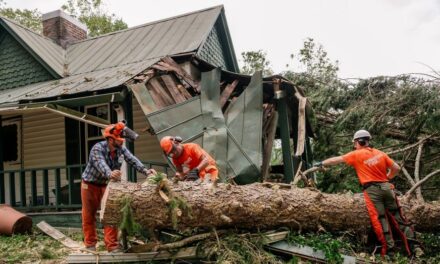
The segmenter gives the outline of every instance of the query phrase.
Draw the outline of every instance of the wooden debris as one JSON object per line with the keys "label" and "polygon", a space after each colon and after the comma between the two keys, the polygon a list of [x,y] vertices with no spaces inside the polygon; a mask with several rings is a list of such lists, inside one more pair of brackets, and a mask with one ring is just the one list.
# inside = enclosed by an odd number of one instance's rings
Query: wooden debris
{"label": "wooden debris", "polygon": [[225,88],[221,94],[220,99],[220,107],[223,108],[223,107],[226,103],[232,93],[236,87],[239,81],[238,80],[234,80],[231,84],[227,84],[226,88]]}
{"label": "wooden debris", "polygon": [[57,240],[63,244],[65,246],[71,249],[78,250],[82,248],[82,246],[78,243],[69,238],[59,231],[44,221],[42,221],[36,225],[39,229],[51,237]]}
{"label": "wooden debris", "polygon": [[[203,256],[203,252],[197,252],[197,248],[196,246],[181,248],[180,247],[214,236],[216,233],[204,233],[189,237],[179,241],[157,246],[158,251],[139,253],[103,253],[99,254],[99,263],[111,263],[134,262],[175,259],[191,259]],[[67,263],[96,263],[97,257],[89,254],[77,253],[72,253],[67,258]],[[286,238],[289,232],[284,230],[283,232],[267,233],[263,235],[265,239],[264,238],[263,244],[269,244],[274,243],[282,240]],[[217,231],[216,234],[223,234],[227,231]],[[261,235],[255,234],[256,237]],[[171,248],[174,250],[170,252]]]}

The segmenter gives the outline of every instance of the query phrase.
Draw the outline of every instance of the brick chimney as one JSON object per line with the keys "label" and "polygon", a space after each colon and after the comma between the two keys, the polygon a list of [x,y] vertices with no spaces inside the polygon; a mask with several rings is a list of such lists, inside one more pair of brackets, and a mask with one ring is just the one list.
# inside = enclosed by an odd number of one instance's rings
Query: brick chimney
{"label": "brick chimney", "polygon": [[67,14],[61,10],[57,10],[52,12],[48,13],[42,15],[43,28],[43,32],[44,36],[48,37],[56,41],[60,45],[65,49],[69,44],[79,40],[87,39],[87,26],[71,16]]}

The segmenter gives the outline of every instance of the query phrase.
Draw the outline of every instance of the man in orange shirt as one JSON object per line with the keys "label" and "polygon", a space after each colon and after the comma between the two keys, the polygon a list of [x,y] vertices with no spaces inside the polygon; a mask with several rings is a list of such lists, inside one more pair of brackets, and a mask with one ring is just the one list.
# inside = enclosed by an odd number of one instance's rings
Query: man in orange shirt
{"label": "man in orange shirt", "polygon": [[369,143],[371,136],[369,132],[365,130],[359,130],[354,134],[353,141],[355,150],[344,155],[327,159],[315,165],[319,167],[328,166],[344,163],[353,167],[363,188],[363,193],[367,208],[374,231],[378,239],[382,245],[381,252],[382,256],[389,252],[394,251],[394,241],[392,236],[391,225],[399,235],[404,243],[406,252],[411,256],[411,252],[407,238],[414,239],[415,237],[414,231],[409,225],[403,215],[397,199],[393,190],[394,186],[388,182],[400,171],[400,166],[395,162],[385,153],[379,150],[370,147]]}
{"label": "man in orange shirt", "polygon": [[214,187],[218,179],[218,171],[215,160],[204,150],[196,143],[189,143],[181,144],[182,140],[180,137],[175,137],[167,136],[162,138],[160,142],[161,147],[167,157],[172,158],[173,163],[176,167],[176,178],[180,180],[196,180],[200,178],[204,181],[205,177],[209,177],[212,183],[210,189]]}

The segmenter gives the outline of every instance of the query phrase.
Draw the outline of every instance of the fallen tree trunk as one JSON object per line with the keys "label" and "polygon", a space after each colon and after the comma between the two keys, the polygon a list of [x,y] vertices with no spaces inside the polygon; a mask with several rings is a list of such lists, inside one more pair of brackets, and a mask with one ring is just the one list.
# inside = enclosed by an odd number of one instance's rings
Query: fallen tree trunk
{"label": "fallen tree trunk", "polygon": [[[208,192],[205,185],[192,182],[182,182],[174,183],[168,182],[167,186],[172,196],[182,198],[180,210],[168,200],[159,194],[159,186],[154,184],[122,183],[110,183],[103,201],[101,215],[103,223],[111,225],[118,225],[121,220],[121,202],[126,196],[131,197],[131,206],[135,221],[145,228],[171,228],[173,224],[172,218],[177,216],[177,228],[182,229],[187,228],[208,227],[271,228],[285,226],[300,230],[313,230],[365,232],[370,228],[370,224],[363,198],[359,195],[341,194],[324,194],[315,189],[291,187],[287,185],[263,184],[258,183],[240,186],[225,184],[219,184],[215,193]],[[440,230],[440,204],[414,203],[402,200],[402,207],[408,219],[415,224],[416,230],[421,231],[435,231]]]}

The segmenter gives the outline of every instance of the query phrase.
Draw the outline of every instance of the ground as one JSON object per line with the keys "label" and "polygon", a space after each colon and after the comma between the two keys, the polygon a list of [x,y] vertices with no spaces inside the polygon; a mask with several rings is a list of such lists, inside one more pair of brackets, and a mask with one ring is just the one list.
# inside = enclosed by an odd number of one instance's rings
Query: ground
{"label": "ground", "polygon": [[[31,234],[27,235],[0,236],[0,264],[9,263],[65,263],[66,258],[70,251],[60,243],[52,238],[47,236],[37,229],[33,229]],[[339,253],[352,255],[356,254],[357,258],[363,258],[370,261],[374,259],[378,263],[385,263],[377,256],[375,257],[367,253],[372,251],[372,246],[367,246],[359,241],[359,237],[354,237],[349,234],[332,235],[327,233],[315,234],[303,234],[291,233],[287,240],[293,243],[311,246],[324,251],[331,263],[339,263]],[[264,257],[263,263],[290,263],[307,263],[295,258],[286,257],[282,258],[275,257],[270,255],[264,256],[258,252],[262,247],[254,240],[255,244],[250,246],[249,241],[245,241],[234,234],[230,234],[220,238],[220,241],[204,242],[215,250],[211,251],[211,256],[224,260],[219,263],[255,263],[255,261],[248,262],[257,256]],[[440,263],[440,234],[420,234],[421,239],[425,245],[425,257],[418,259],[409,259],[398,254],[390,263]],[[80,230],[61,229],[62,232],[74,240],[80,242],[82,241],[82,234]],[[98,246],[98,250],[105,250],[103,245],[101,241]],[[102,242],[102,234],[99,234],[101,240]]]}

